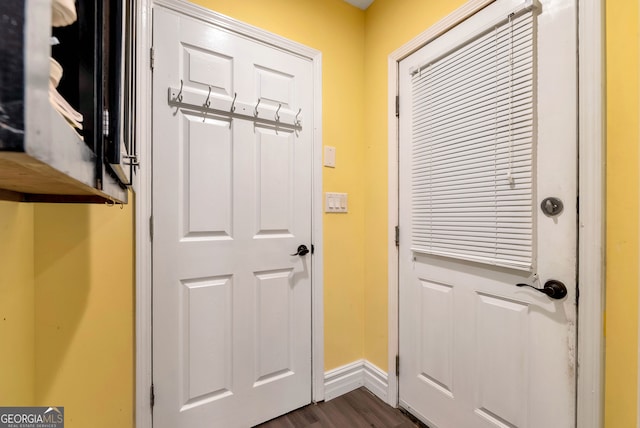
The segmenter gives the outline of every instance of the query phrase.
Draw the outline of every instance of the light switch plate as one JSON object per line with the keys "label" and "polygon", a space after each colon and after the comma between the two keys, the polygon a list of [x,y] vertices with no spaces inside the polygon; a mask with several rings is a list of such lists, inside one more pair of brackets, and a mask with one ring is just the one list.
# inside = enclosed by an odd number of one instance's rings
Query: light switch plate
{"label": "light switch plate", "polygon": [[335,167],[336,157],[336,148],[331,146],[325,146],[324,151],[324,166],[333,168]]}
{"label": "light switch plate", "polygon": [[344,213],[348,212],[347,197],[347,193],[333,193],[325,192],[325,212],[330,213]]}

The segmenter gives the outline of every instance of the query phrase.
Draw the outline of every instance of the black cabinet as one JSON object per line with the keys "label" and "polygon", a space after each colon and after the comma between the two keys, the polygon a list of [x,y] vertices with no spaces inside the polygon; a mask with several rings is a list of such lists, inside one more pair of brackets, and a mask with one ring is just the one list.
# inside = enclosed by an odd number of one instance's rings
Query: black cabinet
{"label": "black cabinet", "polygon": [[[75,3],[77,19],[72,25],[51,28],[52,0],[3,0],[0,6],[0,53],[0,198],[21,201],[95,202],[127,202],[127,190],[135,165],[133,137],[132,94],[132,11],[124,0],[80,0]],[[56,90],[71,108],[82,115],[81,129],[75,129],[53,106],[50,84],[51,57],[56,60],[64,71]]]}

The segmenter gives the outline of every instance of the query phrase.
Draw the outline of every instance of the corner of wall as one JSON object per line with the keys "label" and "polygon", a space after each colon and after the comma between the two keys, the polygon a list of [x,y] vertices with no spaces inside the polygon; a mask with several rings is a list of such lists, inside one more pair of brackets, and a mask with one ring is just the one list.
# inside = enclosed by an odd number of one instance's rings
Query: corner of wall
{"label": "corner of wall", "polygon": [[367,119],[364,138],[367,143],[364,156],[365,186],[365,258],[366,262],[365,283],[365,331],[364,335],[365,345],[364,358],[386,369],[388,365],[388,236],[389,232],[388,215],[388,107],[388,58],[391,53],[424,31],[439,20],[463,4],[464,0],[440,0],[436,1],[408,0],[400,2],[392,0],[376,0],[365,12],[365,89],[364,112]]}
{"label": "corner of wall", "polygon": [[383,401],[388,402],[388,374],[372,363],[364,359],[360,359],[353,362],[325,372],[325,380],[324,384],[325,392],[325,401],[331,400],[363,386]]}

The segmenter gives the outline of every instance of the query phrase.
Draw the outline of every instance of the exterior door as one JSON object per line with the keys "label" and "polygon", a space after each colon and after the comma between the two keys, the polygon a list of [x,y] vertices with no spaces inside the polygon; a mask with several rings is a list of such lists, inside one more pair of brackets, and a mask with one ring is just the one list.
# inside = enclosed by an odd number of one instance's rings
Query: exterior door
{"label": "exterior door", "polygon": [[157,6],[154,10],[153,141],[153,373],[155,396],[153,423],[156,428],[249,427],[310,403],[311,399],[311,253],[295,255],[300,244],[311,249],[312,127],[300,113],[312,118],[312,61]]}
{"label": "exterior door", "polygon": [[[400,62],[400,153],[399,346],[400,352],[399,403],[434,428],[575,427],[576,337],[577,120],[576,9],[575,0],[547,0],[530,2],[498,0]],[[523,284],[542,289],[550,279],[563,282],[568,295],[556,299]]]}

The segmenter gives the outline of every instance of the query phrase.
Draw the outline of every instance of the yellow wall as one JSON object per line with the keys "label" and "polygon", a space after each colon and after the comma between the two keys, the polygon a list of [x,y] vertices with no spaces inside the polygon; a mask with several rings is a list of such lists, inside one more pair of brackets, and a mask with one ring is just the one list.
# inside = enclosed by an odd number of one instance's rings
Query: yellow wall
{"label": "yellow wall", "polygon": [[606,210],[607,220],[606,235],[606,347],[605,426],[612,428],[635,428],[637,415],[638,285],[638,107],[638,4],[636,0],[606,0],[606,9],[607,133],[607,199]]}
{"label": "yellow wall", "polygon": [[387,123],[388,71],[388,55],[424,31],[429,27],[464,3],[464,0],[435,0],[431,1],[415,0],[376,0],[365,12],[365,66],[366,72],[364,76],[366,92],[364,108],[366,120],[365,137],[366,145],[364,170],[366,174],[365,187],[366,212],[365,223],[365,259],[367,263],[365,274],[365,357],[383,370],[387,370],[388,356],[388,320],[387,316],[388,300],[388,256],[387,252],[388,210],[388,128]]}
{"label": "yellow wall", "polygon": [[324,215],[324,242],[325,350],[325,366],[328,370],[363,357],[364,308],[363,297],[365,284],[364,243],[365,194],[364,189],[363,140],[365,117],[363,113],[364,89],[364,12],[349,5],[341,0],[306,1],[296,0],[196,0],[195,3],[322,51],[323,144],[336,147],[336,169],[323,168],[323,191],[349,193],[349,213]]}
{"label": "yellow wall", "polygon": [[34,399],[34,378],[35,372],[34,349],[34,323],[33,230],[33,206],[8,202],[0,202],[0,406],[33,405]]}
{"label": "yellow wall", "polygon": [[130,204],[122,209],[100,205],[69,205],[37,204],[35,208],[34,225],[35,249],[34,257],[35,299],[35,392],[37,405],[65,406],[65,427],[91,428],[133,427],[134,381],[134,296],[133,208]]}

